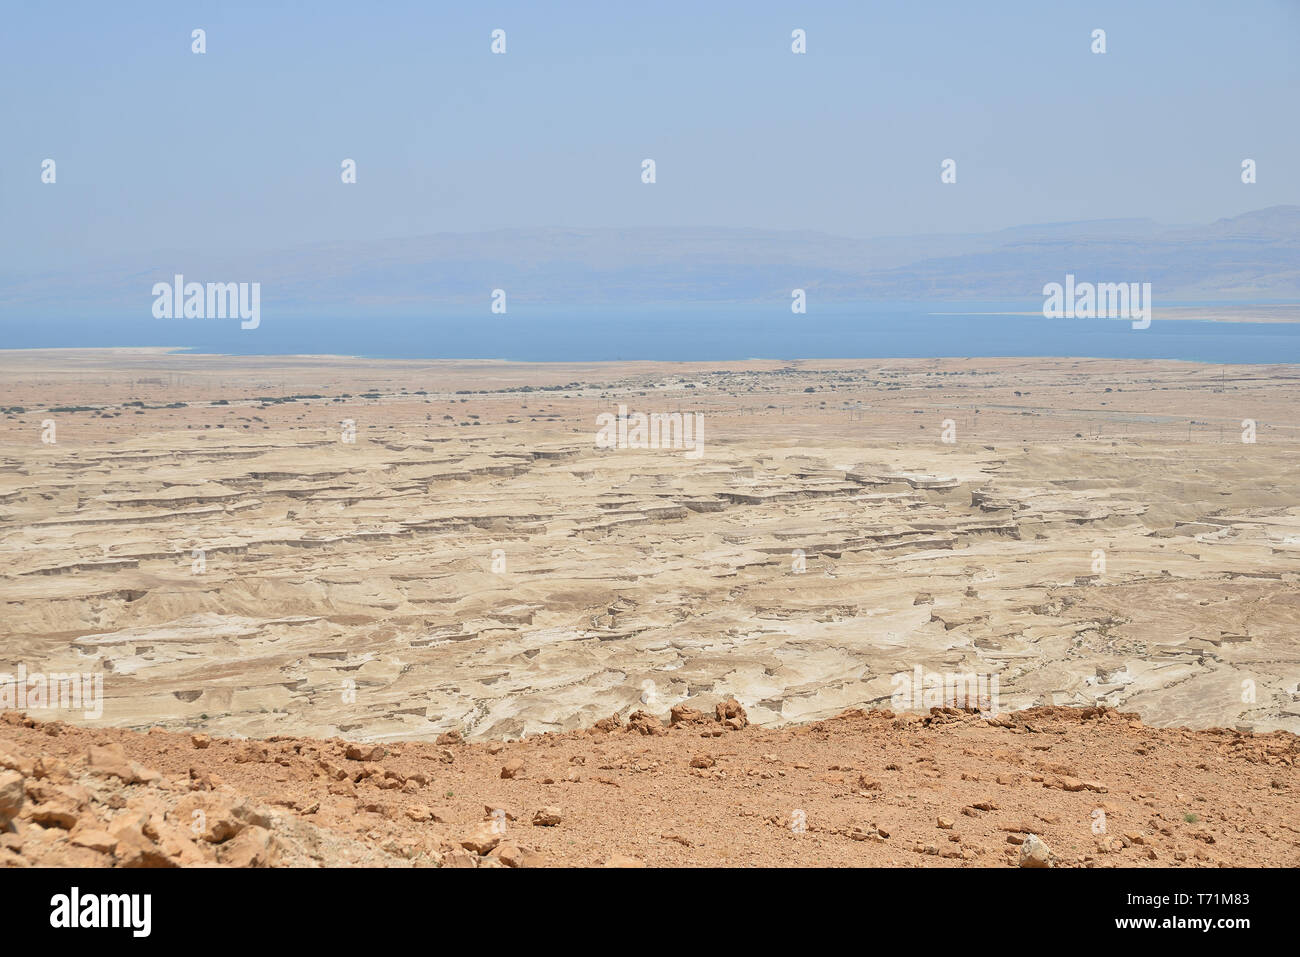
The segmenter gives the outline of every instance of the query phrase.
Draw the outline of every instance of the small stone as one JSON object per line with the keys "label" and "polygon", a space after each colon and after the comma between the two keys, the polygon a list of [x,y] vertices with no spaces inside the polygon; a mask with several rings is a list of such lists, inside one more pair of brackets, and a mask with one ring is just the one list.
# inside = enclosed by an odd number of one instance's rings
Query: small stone
{"label": "small stone", "polygon": [[35,763],[29,759],[0,750],[0,770],[11,770],[19,772],[22,776],[29,776],[34,774]]}
{"label": "small stone", "polygon": [[177,866],[175,862],[160,848],[145,836],[138,817],[134,815],[130,815],[125,819],[113,822],[108,831],[116,840],[113,850],[118,866],[129,868],[163,868]]}
{"label": "small stone", "polygon": [[112,743],[105,745],[90,745],[87,752],[87,761],[90,768],[94,773],[104,776],[115,776],[127,783],[133,782],[134,775],[124,750],[120,744]]}
{"label": "small stone", "polygon": [[501,842],[502,835],[500,826],[495,822],[482,822],[474,827],[468,834],[459,841],[460,846],[479,855],[487,854]]}
{"label": "small stone", "polygon": [[77,846],[87,848],[94,851],[107,854],[112,852],[118,840],[104,830],[92,827],[74,829],[69,838],[71,844]]}
{"label": "small stone", "polygon": [[733,698],[717,704],[715,710],[717,720],[733,730],[740,730],[748,725],[748,718],[745,710],[737,700]]}
{"label": "small stone", "polygon": [[1019,859],[1019,868],[1049,868],[1053,867],[1052,853],[1048,845],[1035,835],[1029,833],[1020,846]]}
{"label": "small stone", "polygon": [[0,830],[5,829],[9,823],[18,813],[22,807],[25,799],[24,777],[16,771],[0,771]]}
{"label": "small stone", "polygon": [[662,735],[667,733],[659,719],[653,715],[643,710],[638,710],[629,715],[627,730],[645,735],[653,736]]}
{"label": "small stone", "polygon": [[532,818],[532,822],[533,826],[551,827],[559,825],[561,821],[561,811],[559,807],[553,806],[547,806],[536,811]]}
{"label": "small stone", "polygon": [[442,856],[440,867],[448,868],[473,868],[477,866],[478,855],[460,848],[456,848]]}
{"label": "small stone", "polygon": [[33,767],[33,775],[38,779],[54,781],[71,781],[71,775],[65,762],[59,758],[47,755],[37,757]]}
{"label": "small stone", "polygon": [[75,805],[67,801],[56,801],[33,806],[29,814],[30,820],[44,827],[60,828],[66,830],[71,828],[78,822],[78,815]]}
{"label": "small stone", "polygon": [[670,710],[670,725],[687,724],[696,724],[705,721],[706,717],[702,711],[681,704],[673,706]]}
{"label": "small stone", "polygon": [[269,867],[274,863],[274,850],[272,834],[268,829],[254,825],[245,828],[231,840],[220,847],[218,851],[218,858],[227,866],[240,868]]}
{"label": "small stone", "polygon": [[517,844],[507,842],[500,844],[490,852],[489,856],[498,860],[507,867],[515,868],[524,866],[524,854]]}

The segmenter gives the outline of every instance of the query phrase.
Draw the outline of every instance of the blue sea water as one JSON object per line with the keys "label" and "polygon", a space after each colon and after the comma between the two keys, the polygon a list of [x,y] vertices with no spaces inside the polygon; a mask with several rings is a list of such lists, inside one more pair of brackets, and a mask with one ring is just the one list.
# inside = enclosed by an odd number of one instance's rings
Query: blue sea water
{"label": "blue sea water", "polygon": [[1041,316],[1041,303],[879,303],[812,306],[806,315],[794,315],[785,307],[728,304],[558,308],[511,302],[507,315],[492,315],[487,308],[436,313],[423,317],[387,318],[366,317],[282,318],[265,303],[258,329],[244,330],[232,319],[50,319],[0,322],[0,348],[163,346],[203,353],[246,355],[305,354],[427,359],[489,359],[567,362],[615,360],[714,361],[743,359],[1068,356],[1255,364],[1300,362],[1300,323],[1229,323],[1200,320],[1155,320],[1147,329],[1135,329],[1125,320],[1047,319]]}

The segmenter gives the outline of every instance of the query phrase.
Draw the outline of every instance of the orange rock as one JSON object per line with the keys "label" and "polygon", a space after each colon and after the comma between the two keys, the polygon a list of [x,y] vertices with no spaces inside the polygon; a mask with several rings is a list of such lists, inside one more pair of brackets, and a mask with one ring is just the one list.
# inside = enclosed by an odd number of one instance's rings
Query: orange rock
{"label": "orange rock", "polygon": [[748,725],[747,713],[737,700],[733,698],[724,702],[720,702],[715,706],[716,719],[734,730],[739,730]]}
{"label": "orange rock", "polygon": [[21,809],[25,800],[24,776],[16,771],[6,770],[0,772],[0,830],[4,830]]}
{"label": "orange rock", "polygon": [[242,829],[238,835],[218,849],[218,860],[230,867],[248,868],[273,866],[276,859],[276,843],[269,829],[253,825]]}
{"label": "orange rock", "polygon": [[551,827],[559,825],[561,821],[561,811],[559,807],[553,806],[547,806],[541,808],[535,812],[532,818],[532,822],[533,826]]}
{"label": "orange rock", "polygon": [[120,744],[112,743],[103,745],[90,745],[87,752],[87,761],[92,773],[107,776],[115,776],[128,783],[134,778],[130,765],[124,750]]}
{"label": "orange rock", "polygon": [[673,706],[670,710],[670,725],[675,726],[679,724],[694,724],[703,722],[706,719],[704,713],[696,709],[681,704]]}
{"label": "orange rock", "polygon": [[118,841],[105,830],[99,829],[92,826],[75,828],[69,838],[70,843],[102,853],[111,853]]}
{"label": "orange rock", "polygon": [[117,839],[112,852],[119,867],[131,868],[164,868],[177,866],[175,861],[145,835],[139,823],[133,820],[119,823],[115,821],[108,832]]}
{"label": "orange rock", "polygon": [[470,832],[459,841],[460,846],[477,854],[481,855],[486,854],[498,845],[502,838],[501,827],[495,822],[482,822],[474,827]]}
{"label": "orange rock", "polygon": [[642,710],[638,710],[631,714],[628,721],[627,730],[645,735],[661,735],[667,733],[658,718]]}

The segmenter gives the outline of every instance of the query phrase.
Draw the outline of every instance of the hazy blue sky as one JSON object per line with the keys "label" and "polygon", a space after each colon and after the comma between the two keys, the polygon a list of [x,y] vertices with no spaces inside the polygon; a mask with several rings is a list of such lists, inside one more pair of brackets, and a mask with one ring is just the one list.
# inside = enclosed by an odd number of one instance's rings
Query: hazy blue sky
{"label": "hazy blue sky", "polygon": [[[1197,223],[1278,203],[1300,203],[1300,4],[1296,0],[1051,2],[623,3],[104,2],[7,4],[0,36],[0,253],[7,268],[64,269],[119,253],[177,249],[248,251],[312,242],[528,226],[714,225],[814,229],[859,236],[987,230],[1031,222],[1138,216]],[[956,186],[939,184],[939,163],[949,156],[959,161]],[[489,53],[492,29],[507,30],[508,54]],[[1240,183],[1240,161],[1257,160],[1259,183]],[[207,31],[207,54],[192,54],[190,34],[197,26]],[[358,184],[340,183],[340,161],[357,160]],[[645,156],[658,161],[658,184],[639,182]],[[1090,53],[1092,29],[1107,30],[1108,54]],[[790,53],[790,32],[807,30],[808,54]],[[40,163],[57,160],[57,185],[40,183]]]}

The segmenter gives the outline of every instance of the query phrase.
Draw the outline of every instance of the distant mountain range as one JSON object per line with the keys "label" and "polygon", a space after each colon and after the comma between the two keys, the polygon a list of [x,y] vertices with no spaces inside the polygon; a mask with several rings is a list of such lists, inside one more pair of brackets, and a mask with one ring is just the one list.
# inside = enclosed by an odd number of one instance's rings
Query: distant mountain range
{"label": "distant mountain range", "polygon": [[791,289],[802,288],[817,302],[969,300],[1032,302],[1041,298],[1043,285],[1072,273],[1082,281],[1151,283],[1155,300],[1300,299],[1300,206],[1274,206],[1204,225],[1167,226],[1145,219],[1100,220],[1019,226],[990,233],[852,239],[814,232],[716,228],[521,229],[364,242],[326,242],[273,253],[219,256],[164,254],[107,264],[89,271],[0,276],[0,318],[150,316],[152,284],[181,273],[191,282],[261,282],[264,315],[409,316],[484,305],[495,287],[505,289],[510,302],[564,306],[789,301]]}

